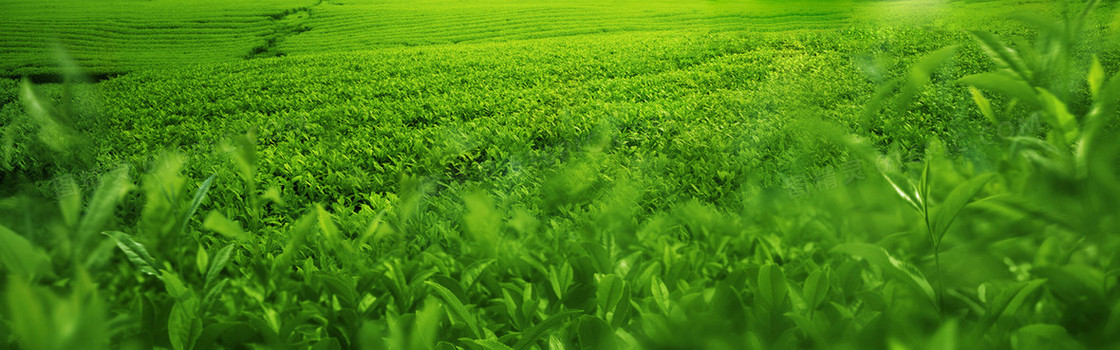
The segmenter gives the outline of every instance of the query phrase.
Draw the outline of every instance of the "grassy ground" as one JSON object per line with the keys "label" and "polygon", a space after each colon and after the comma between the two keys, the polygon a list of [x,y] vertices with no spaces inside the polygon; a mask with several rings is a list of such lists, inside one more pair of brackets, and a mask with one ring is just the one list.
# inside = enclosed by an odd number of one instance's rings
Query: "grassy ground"
{"label": "grassy ground", "polygon": [[[445,1],[269,1],[262,3],[68,2],[7,1],[0,5],[0,71],[42,84],[0,78],[0,120],[5,128],[0,219],[1,271],[0,345],[31,349],[130,346],[140,348],[499,348],[1098,348],[1112,346],[1120,324],[1115,260],[1118,188],[1112,100],[1120,93],[1110,36],[1111,4],[1096,8],[1084,33],[1013,22],[1008,13],[1032,13],[1047,25],[1078,14],[1076,2],[859,1],[811,2],[747,1],[601,2]],[[979,28],[1015,44],[1012,52],[968,33]],[[960,78],[992,71],[1010,72],[1010,77]]]}

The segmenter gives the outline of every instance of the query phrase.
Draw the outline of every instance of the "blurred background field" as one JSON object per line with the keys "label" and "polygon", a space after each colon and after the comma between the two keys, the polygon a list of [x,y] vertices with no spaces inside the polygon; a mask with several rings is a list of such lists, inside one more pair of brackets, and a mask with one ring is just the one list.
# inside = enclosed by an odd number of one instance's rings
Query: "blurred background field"
{"label": "blurred background field", "polygon": [[30,349],[103,348],[416,348],[469,349],[658,348],[1108,349],[1120,327],[1116,252],[1120,187],[1115,99],[1120,95],[1114,2],[1067,1],[293,1],[6,1],[0,4],[0,171],[0,291],[0,346]]}

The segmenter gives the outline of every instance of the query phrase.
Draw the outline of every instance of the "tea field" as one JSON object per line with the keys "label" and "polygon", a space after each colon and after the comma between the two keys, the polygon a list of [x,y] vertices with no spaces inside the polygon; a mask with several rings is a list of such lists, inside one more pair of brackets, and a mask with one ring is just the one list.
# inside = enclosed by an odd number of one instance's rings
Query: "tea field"
{"label": "tea field", "polygon": [[1116,117],[1120,88],[1116,3],[1107,1],[951,1],[929,0],[768,1],[265,0],[261,1],[5,0],[0,7],[0,291],[0,348],[27,349],[307,349],[1105,349],[1120,346],[1120,137]]}

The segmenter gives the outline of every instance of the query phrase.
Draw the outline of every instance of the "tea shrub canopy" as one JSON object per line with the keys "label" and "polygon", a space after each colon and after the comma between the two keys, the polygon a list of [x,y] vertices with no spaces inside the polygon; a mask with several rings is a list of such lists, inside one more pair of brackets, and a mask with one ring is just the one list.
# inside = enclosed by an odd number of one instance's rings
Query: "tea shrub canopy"
{"label": "tea shrub canopy", "polygon": [[274,0],[242,2],[15,0],[0,3],[0,127],[0,349],[128,348],[501,349],[788,349],[1102,349],[1120,346],[1120,294],[1115,253],[1120,247],[1120,145],[1115,115],[1120,96],[1114,2],[1080,1],[458,1]]}

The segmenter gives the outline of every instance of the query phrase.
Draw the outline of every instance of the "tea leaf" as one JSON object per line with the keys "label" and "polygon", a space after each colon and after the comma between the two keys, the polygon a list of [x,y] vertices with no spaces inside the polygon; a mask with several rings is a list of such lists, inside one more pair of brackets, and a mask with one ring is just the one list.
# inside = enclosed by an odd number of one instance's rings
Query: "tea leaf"
{"label": "tea leaf", "polygon": [[466,308],[460,300],[448,289],[436,283],[426,281],[425,284],[435,291],[435,296],[449,308],[448,312],[454,319],[464,323],[476,338],[481,338],[482,334],[475,318]]}
{"label": "tea leaf", "polygon": [[251,239],[247,233],[242,229],[240,224],[227,218],[219,212],[215,210],[209,213],[203,223],[203,228],[212,231],[216,232],[230,238],[243,242],[247,242]]}
{"label": "tea leaf", "polygon": [[197,190],[186,212],[184,212],[178,220],[175,228],[171,232],[177,235],[182,234],[184,228],[189,220],[196,212],[202,201],[205,197],[210,188],[212,183],[216,176],[216,173],[207,178],[200,186]]}
{"label": "tea leaf", "polygon": [[978,88],[998,92],[1034,106],[1039,106],[1041,102],[1034,88],[1028,83],[1015,77],[1011,77],[1006,74],[1000,73],[981,73],[970,75],[959,79],[960,82]]}
{"label": "tea leaf", "polygon": [[972,199],[996,174],[987,173],[975,177],[966,182],[959,185],[952,191],[941,205],[937,209],[933,217],[933,230],[932,234],[936,237],[938,242],[942,239],[949,226],[951,225],[960,212]]}
{"label": "tea leaf", "polygon": [[977,40],[983,50],[987,53],[988,57],[992,59],[1002,68],[1008,69],[1013,72],[1023,81],[1032,81],[1033,76],[1016,51],[1008,47],[1000,40],[991,33],[982,31],[971,31],[972,36]]}
{"label": "tea leaf", "polygon": [[1037,93],[1041,98],[1042,104],[1045,109],[1048,121],[1054,129],[1062,132],[1064,143],[1069,143],[1076,142],[1080,134],[1080,129],[1076,118],[1069,112],[1065,103],[1060,100],[1047,90],[1039,88]]}
{"label": "tea leaf", "polygon": [[779,312],[784,306],[788,300],[786,280],[785,275],[779,267],[768,263],[760,268],[758,278],[758,289],[757,293],[763,305],[767,306],[773,312]]}
{"label": "tea leaf", "polygon": [[128,166],[122,166],[108,173],[103,176],[88,205],[85,214],[79,223],[79,239],[83,240],[97,232],[110,220],[117,205],[133,187],[128,178]]}
{"label": "tea leaf", "polygon": [[1097,99],[1100,93],[1101,88],[1105,83],[1105,73],[1098,58],[1094,55],[1086,78],[1090,90],[1091,96],[1095,99]]}
{"label": "tea leaf", "polygon": [[119,231],[108,231],[102,233],[115,240],[118,247],[141,272],[149,275],[156,276],[160,275],[156,269],[158,265],[154,259],[141,244],[133,240],[130,235]]}
{"label": "tea leaf", "polygon": [[205,278],[205,285],[209,287],[212,283],[218,276],[228,263],[230,261],[234,247],[233,245],[227,245],[218,251],[215,255],[212,263],[206,273]]}
{"label": "tea leaf", "polygon": [[803,292],[804,294],[804,298],[810,310],[815,309],[824,301],[828,294],[830,286],[828,273],[820,270],[816,270],[811,273],[806,280]]}
{"label": "tea leaf", "polygon": [[519,341],[512,347],[518,350],[527,349],[538,342],[542,337],[546,336],[548,331],[552,329],[560,326],[571,317],[581,314],[583,312],[576,310],[565,310],[550,316],[523,333]]}
{"label": "tea leaf", "polygon": [[970,93],[975,104],[980,111],[982,115],[995,125],[999,123],[996,117],[990,102],[983,94],[982,92],[974,87],[970,86],[969,89]]}

